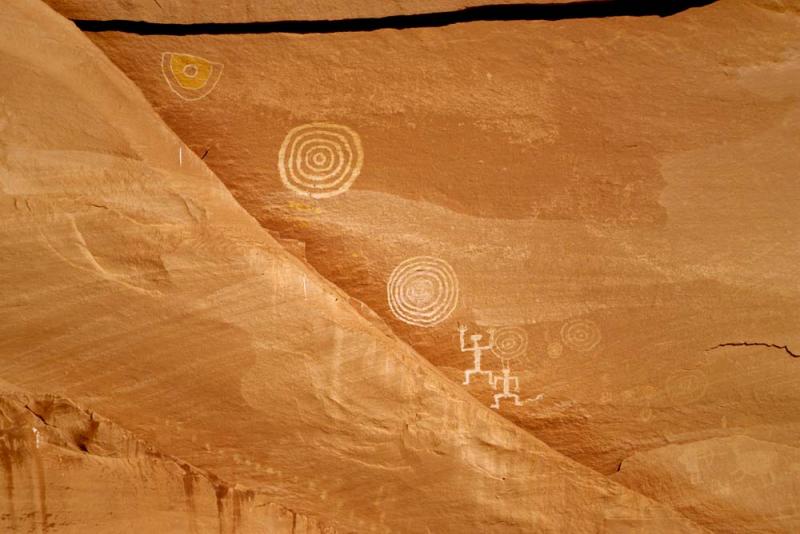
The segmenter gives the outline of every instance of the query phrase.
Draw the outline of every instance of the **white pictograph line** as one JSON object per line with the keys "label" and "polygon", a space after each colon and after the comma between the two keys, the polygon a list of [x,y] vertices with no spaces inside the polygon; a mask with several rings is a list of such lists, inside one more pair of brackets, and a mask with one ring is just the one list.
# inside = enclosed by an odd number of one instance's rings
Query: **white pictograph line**
{"label": "white pictograph line", "polygon": [[526,403],[532,403],[540,401],[544,399],[544,395],[545,394],[541,393],[534,398],[529,398],[524,400],[523,402]]}
{"label": "white pictograph line", "polygon": [[528,336],[526,331],[520,327],[512,326],[507,327],[502,327],[496,330],[492,350],[493,354],[502,360],[516,360],[524,356],[527,352],[528,340]]}
{"label": "white pictograph line", "polygon": [[496,330],[492,352],[502,363],[501,375],[495,375],[492,380],[492,387],[497,390],[498,384],[502,384],[501,392],[494,395],[491,407],[499,410],[501,406],[501,400],[506,399],[512,400],[515,406],[522,406],[523,402],[520,398],[520,389],[519,378],[511,374],[511,361],[519,362],[527,356],[528,340],[528,335],[526,330],[518,326],[504,326]]}
{"label": "white pictograph line", "polygon": [[564,323],[561,330],[561,337],[565,345],[579,352],[587,352],[593,349],[598,345],[602,338],[600,328],[594,321],[587,319],[574,319]]}

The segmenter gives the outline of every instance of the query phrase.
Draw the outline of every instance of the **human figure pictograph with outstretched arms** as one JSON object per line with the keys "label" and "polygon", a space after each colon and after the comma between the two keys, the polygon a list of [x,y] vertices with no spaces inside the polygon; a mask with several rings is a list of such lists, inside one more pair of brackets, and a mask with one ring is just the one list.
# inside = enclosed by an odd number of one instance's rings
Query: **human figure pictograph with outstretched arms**
{"label": "human figure pictograph with outstretched arms", "polygon": [[465,374],[464,385],[469,385],[472,375],[487,375],[490,384],[493,379],[493,372],[489,370],[483,370],[481,367],[481,362],[483,351],[487,351],[493,349],[494,337],[494,329],[488,329],[489,337],[487,346],[480,343],[484,336],[480,334],[474,334],[470,336],[471,346],[466,346],[465,337],[467,326],[460,323],[458,327],[460,338],[460,346],[462,352],[471,352],[473,355],[473,368],[465,370]]}

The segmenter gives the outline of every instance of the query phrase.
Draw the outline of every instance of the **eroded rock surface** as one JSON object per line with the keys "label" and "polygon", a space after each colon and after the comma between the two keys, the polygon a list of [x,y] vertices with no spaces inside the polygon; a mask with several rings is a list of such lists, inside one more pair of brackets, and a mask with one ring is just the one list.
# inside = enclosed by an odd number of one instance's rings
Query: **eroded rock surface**
{"label": "eroded rock surface", "polygon": [[620,470],[612,478],[670,505],[712,530],[727,532],[797,532],[800,528],[797,500],[800,490],[800,449],[743,436],[730,436],[677,445],[671,445],[634,455],[622,464]]}
{"label": "eroded rock surface", "polygon": [[[271,238],[268,232],[239,206],[223,184],[158,117],[135,86],[73,26],[38,2],[11,0],[0,4],[0,58],[8,81],[0,94],[0,256],[0,375],[5,383],[34,395],[57,394],[101,414],[164,453],[303,516],[343,532],[596,532],[635,528],[652,532],[702,532],[700,528],[673,510],[620,485],[558,453],[469,394],[392,333],[377,316],[354,307],[352,299]],[[23,464],[45,466],[45,483],[26,482],[23,504],[6,494],[3,510],[18,506],[43,521],[79,521],[74,516],[37,512],[32,490],[49,486],[49,476],[85,481],[80,494],[117,508],[109,489],[127,479],[153,495],[142,496],[140,513],[180,531],[186,523],[186,497],[168,463],[131,460],[145,472],[131,475],[125,462],[104,462],[97,468],[92,451],[108,451],[108,441],[85,437],[71,441],[82,452],[80,470],[57,469],[54,462],[80,454],[68,443],[46,446],[47,458]],[[18,408],[4,424],[18,450],[30,450],[36,416],[20,418]],[[197,518],[199,531],[230,515],[225,510],[215,519],[205,484]],[[88,515],[83,531],[119,532],[121,518]],[[54,483],[55,501],[47,510],[75,510],[66,487]],[[85,424],[69,416],[64,423],[86,435]],[[269,515],[253,514],[249,523],[263,529]],[[194,64],[197,70],[180,72],[193,78],[209,66]],[[165,500],[176,508],[156,518]],[[46,422],[50,414],[34,409]]]}
{"label": "eroded rock surface", "polygon": [[[582,20],[481,22],[443,27],[326,34],[191,35],[177,36],[101,32],[89,36],[139,85],[164,119],[220,177],[238,200],[265,227],[305,244],[306,259],[322,274],[383,318],[397,334],[459,384],[473,365],[473,354],[459,347],[459,322],[487,341],[489,328],[518,327],[527,339],[527,351],[509,365],[520,384],[520,406],[505,397],[499,412],[568,456],[609,475],[630,454],[675,443],[743,434],[792,447],[800,441],[800,311],[798,226],[800,105],[797,89],[800,79],[800,20],[794,2],[722,1],[667,17],[626,17]],[[455,308],[434,324],[422,324],[393,305],[386,292],[397,266],[419,255],[446,262],[449,288],[459,287]],[[222,76],[204,97],[189,101],[175,91],[177,75],[163,64],[164,54],[191,54],[222,66]],[[320,131],[333,125],[342,137],[347,171],[326,183],[326,144],[334,133],[321,132],[317,149],[309,143],[308,124]],[[480,374],[467,388],[488,407],[497,393]],[[425,301],[427,290],[424,281],[404,294],[406,304]],[[500,376],[502,363],[487,351],[481,365]]]}
{"label": "eroded rock surface", "polygon": [[3,467],[0,527],[5,532],[54,532],[63,533],[104,532],[217,532],[295,534],[334,534],[334,530],[268,501],[251,490],[230,485],[186,463],[162,454],[103,417],[87,411],[64,399],[52,396],[35,396],[13,393],[0,396],[0,461]]}

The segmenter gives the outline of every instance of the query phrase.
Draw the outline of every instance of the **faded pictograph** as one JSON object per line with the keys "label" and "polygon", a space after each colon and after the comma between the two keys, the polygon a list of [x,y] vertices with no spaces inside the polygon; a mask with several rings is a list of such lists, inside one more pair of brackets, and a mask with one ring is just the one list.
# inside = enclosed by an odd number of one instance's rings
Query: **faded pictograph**
{"label": "faded pictograph", "polygon": [[511,362],[520,360],[527,354],[528,338],[526,331],[518,327],[502,327],[495,332],[494,341],[492,352],[501,362],[502,368],[500,376],[494,376],[492,380],[492,387],[497,390],[500,383],[502,388],[499,393],[494,395],[494,401],[491,408],[500,409],[500,401],[504,399],[511,399],[517,407],[522,405],[519,395],[520,388],[519,383],[519,378],[511,374]]}
{"label": "faded pictograph", "polygon": [[544,332],[544,352],[548,357],[552,359],[558,359],[563,355],[564,351],[564,346],[560,340],[556,340],[552,339],[551,335],[550,328],[546,328]]}
{"label": "faded pictograph", "polygon": [[600,342],[602,338],[600,328],[594,321],[587,319],[574,319],[564,323],[561,329],[561,337],[564,344],[568,347],[579,352],[588,352],[595,348]]}
{"label": "faded pictograph", "polygon": [[559,358],[563,353],[564,347],[560,342],[554,341],[556,342],[551,342],[547,344],[546,351],[549,358],[555,359]]}
{"label": "faded pictograph", "polygon": [[348,190],[360,174],[364,160],[364,154],[360,136],[348,126],[330,123],[316,122],[294,127],[287,135],[281,145],[278,158],[278,168],[281,179],[285,187],[300,195],[317,199],[333,197]]}
{"label": "faded pictograph", "polygon": [[640,410],[638,418],[641,422],[648,423],[654,418],[653,401],[658,392],[656,388],[652,386],[644,386],[642,390],[640,397],[645,405]]}
{"label": "faded pictograph", "polygon": [[711,451],[700,451],[689,449],[681,451],[677,459],[683,467],[684,472],[688,475],[689,481],[691,485],[697,485],[703,482],[703,473],[709,471],[708,464],[712,458]]}
{"label": "faded pictograph", "polygon": [[638,407],[638,414],[637,419],[643,423],[648,423],[654,418],[653,402],[658,393],[657,389],[649,384],[642,386],[635,386],[622,392],[621,399],[625,406],[629,406],[634,408]]}
{"label": "faded pictograph", "polygon": [[528,336],[526,331],[520,327],[513,326],[509,327],[503,327],[495,331],[494,344],[492,350],[493,354],[502,360],[509,361],[519,361],[526,355],[528,346]]}
{"label": "faded pictograph", "polygon": [[470,335],[471,346],[467,346],[465,342],[465,336],[468,326],[459,324],[459,332],[460,346],[461,352],[471,352],[473,356],[473,367],[469,369],[465,370],[464,385],[469,385],[472,375],[487,375],[489,384],[493,384],[493,372],[490,370],[484,370],[481,366],[483,352],[488,351],[493,349],[495,331],[492,329],[488,329],[489,337],[487,345],[480,345],[484,335],[478,334]]}
{"label": "faded pictograph", "polygon": [[[562,357],[567,349],[578,352],[588,352],[594,350],[598,346],[602,339],[601,330],[597,323],[588,319],[583,318],[579,319],[569,319],[562,324],[558,336],[552,336],[549,327],[545,332],[545,354],[552,359],[558,359]],[[553,339],[553,337],[558,337],[558,339]]]}
{"label": "faded pictograph", "polygon": [[218,83],[222,73],[223,65],[192,54],[170,52],[163,52],[162,57],[162,73],[170,89],[182,99],[191,101],[202,99],[212,92]]}
{"label": "faded pictograph", "polygon": [[459,295],[459,284],[455,271],[445,260],[429,256],[420,256],[407,259],[396,266],[392,272],[387,283],[387,296],[390,309],[396,318],[409,324],[422,327],[432,327],[447,319],[457,307]]}
{"label": "faded pictograph", "polygon": [[708,384],[704,371],[698,370],[685,370],[683,371],[678,371],[669,376],[666,381],[666,390],[669,398],[675,405],[683,405],[698,401],[705,395]]}
{"label": "faded pictograph", "polygon": [[603,373],[599,378],[599,385],[601,392],[598,401],[600,405],[605,405],[610,404],[614,400],[614,396],[612,392],[613,387],[610,375],[607,373]]}

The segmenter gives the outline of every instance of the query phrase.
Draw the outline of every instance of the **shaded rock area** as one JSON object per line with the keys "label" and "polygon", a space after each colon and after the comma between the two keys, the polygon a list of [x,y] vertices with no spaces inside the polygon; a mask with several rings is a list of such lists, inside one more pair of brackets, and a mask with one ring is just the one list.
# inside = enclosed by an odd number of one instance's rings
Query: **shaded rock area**
{"label": "shaded rock area", "polygon": [[14,393],[0,396],[0,461],[3,467],[0,527],[4,532],[193,532],[303,534],[334,534],[334,530],[320,525],[314,520],[269,502],[253,491],[228,484],[183,462],[160,453],[109,421],[66,400],[53,396],[36,396]]}
{"label": "shaded rock area", "polygon": [[[536,0],[529,2],[519,2],[515,0],[494,0],[490,2],[479,0],[405,0],[401,2],[358,0],[344,2],[337,0],[316,0],[312,2],[300,2],[293,0],[239,0],[224,2],[208,2],[201,0],[163,0],[141,1],[119,0],[45,0],[49,5],[69,18],[83,20],[108,20],[145,21],[164,24],[241,23],[281,21],[325,21],[412,16],[438,13],[453,14],[463,11],[471,12],[478,16],[490,16],[494,13],[509,14],[534,12],[539,14],[555,7],[561,12],[568,12],[571,5],[578,4],[578,12],[597,9],[599,5],[611,7],[621,4],[623,8],[636,10],[643,4],[634,0],[592,0],[588,2],[575,2],[571,0]],[[673,2],[679,6],[697,4],[703,1],[682,1]],[[666,11],[671,11],[670,6],[664,6]],[[501,9],[480,9],[488,7]]]}

